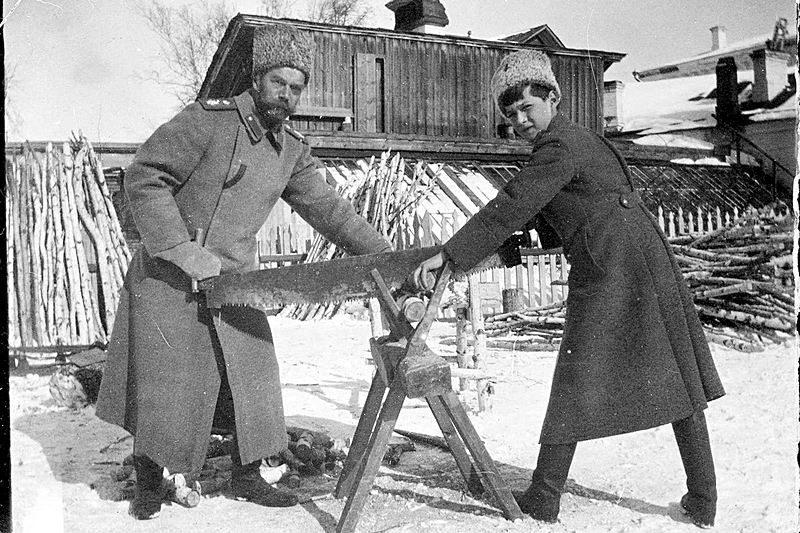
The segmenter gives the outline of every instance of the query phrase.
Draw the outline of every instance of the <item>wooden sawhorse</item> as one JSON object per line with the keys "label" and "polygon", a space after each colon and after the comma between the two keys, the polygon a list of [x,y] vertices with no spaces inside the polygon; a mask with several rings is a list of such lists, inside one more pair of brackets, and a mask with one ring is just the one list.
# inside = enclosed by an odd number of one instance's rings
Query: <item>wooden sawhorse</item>
{"label": "wooden sawhorse", "polygon": [[370,340],[372,355],[377,368],[342,471],[335,492],[337,498],[348,497],[336,529],[337,533],[353,533],[373,483],[405,398],[425,397],[471,493],[479,494],[488,489],[506,518],[512,520],[523,516],[508,486],[499,473],[452,387],[449,364],[427,347],[426,340],[430,327],[438,312],[439,303],[451,273],[450,267],[446,264],[438,276],[424,316],[415,330],[402,313],[377,269],[372,271],[372,276],[378,287],[378,295],[391,332],[390,336]]}

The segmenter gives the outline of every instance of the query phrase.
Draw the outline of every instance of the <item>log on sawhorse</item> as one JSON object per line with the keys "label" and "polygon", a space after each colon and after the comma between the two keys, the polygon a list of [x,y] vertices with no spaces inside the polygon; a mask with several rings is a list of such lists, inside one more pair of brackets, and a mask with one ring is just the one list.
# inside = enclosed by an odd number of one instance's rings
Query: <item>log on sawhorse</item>
{"label": "log on sawhorse", "polygon": [[336,529],[337,533],[350,533],[354,531],[379,467],[405,398],[425,398],[438,424],[470,492],[475,495],[488,491],[506,518],[512,521],[523,516],[507,484],[500,474],[452,388],[450,368],[448,363],[429,349],[426,344],[427,334],[438,311],[438,305],[450,275],[450,267],[445,265],[438,277],[424,315],[415,330],[404,316],[379,273],[373,270],[372,275],[378,287],[380,301],[389,323],[390,336],[370,340],[372,355],[377,368],[342,471],[335,492],[337,498],[347,497],[346,503]]}

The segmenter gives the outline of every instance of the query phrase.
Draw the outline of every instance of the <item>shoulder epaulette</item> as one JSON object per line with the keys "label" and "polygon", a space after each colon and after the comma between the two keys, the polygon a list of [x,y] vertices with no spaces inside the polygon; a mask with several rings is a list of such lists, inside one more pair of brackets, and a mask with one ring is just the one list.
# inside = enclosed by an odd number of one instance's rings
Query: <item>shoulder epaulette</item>
{"label": "shoulder epaulette", "polygon": [[207,99],[203,99],[197,100],[203,108],[207,110],[229,110],[236,109],[236,104],[233,98],[211,98]]}
{"label": "shoulder epaulette", "polygon": [[300,141],[307,144],[307,141],[304,135],[303,135],[292,128],[286,125],[284,125],[284,130],[290,135]]}

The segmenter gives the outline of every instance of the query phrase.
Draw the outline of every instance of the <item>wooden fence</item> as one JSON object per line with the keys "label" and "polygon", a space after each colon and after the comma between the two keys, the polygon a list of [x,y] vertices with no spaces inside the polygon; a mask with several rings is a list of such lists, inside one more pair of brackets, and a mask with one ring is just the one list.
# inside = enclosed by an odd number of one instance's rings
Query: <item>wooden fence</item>
{"label": "wooden fence", "polygon": [[[566,258],[560,249],[543,250],[535,248],[522,250],[522,265],[507,269],[499,268],[479,272],[479,282],[483,312],[488,315],[501,312],[503,308],[503,293],[508,289],[518,289],[514,296],[521,295],[521,303],[528,307],[538,307],[565,301],[568,292],[566,284],[569,268]],[[259,233],[259,250],[262,266],[269,267],[301,261],[313,238],[313,230],[285,205],[284,211],[277,214],[268,221]],[[679,237],[685,235],[703,235],[729,225],[741,215],[737,208],[727,211],[715,206],[685,210],[679,208],[674,211],[658,207],[654,214],[660,226],[668,237]],[[396,249],[444,244],[466,221],[466,217],[459,211],[449,213],[426,213],[414,216],[410,225],[398,233],[395,245]]]}

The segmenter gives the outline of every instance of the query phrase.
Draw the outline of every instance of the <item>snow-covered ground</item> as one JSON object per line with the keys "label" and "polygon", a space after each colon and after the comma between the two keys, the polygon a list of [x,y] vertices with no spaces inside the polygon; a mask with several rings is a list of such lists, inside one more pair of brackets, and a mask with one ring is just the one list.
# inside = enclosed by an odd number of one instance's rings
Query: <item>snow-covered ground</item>
{"label": "snow-covered ground", "polygon": [[[49,372],[12,373],[10,380],[13,532],[184,532],[203,533],[284,531],[333,532],[344,502],[323,496],[336,484],[334,479],[318,478],[304,482],[300,507],[267,510],[220,495],[204,498],[195,509],[166,504],[158,519],[138,523],[127,515],[128,501],[114,501],[104,489],[114,468],[131,451],[132,443],[123,430],[97,420],[91,407],[77,411],[57,407],[48,392]],[[425,447],[404,455],[398,467],[382,469],[359,522],[359,531],[452,532],[540,531],[573,532],[690,532],[698,530],[679,513],[677,503],[684,490],[684,475],[670,426],[579,444],[558,524],[544,524],[528,519],[514,523],[506,521],[490,502],[468,496],[450,454]],[[707,414],[718,477],[719,501],[716,530],[723,532],[798,532],[798,357],[794,342],[749,355],[713,346],[715,359],[728,395],[710,404]],[[283,374],[286,415],[290,424],[327,431],[333,438],[352,435],[375,367],[367,365],[369,322],[342,315],[330,321],[303,322],[275,317],[272,322]],[[538,440],[556,353],[497,350],[487,355],[487,368],[497,376],[491,411],[471,414],[471,420],[504,475],[514,488],[525,488],[536,459]],[[437,435],[435,420],[422,402],[408,400],[396,427]],[[429,344],[442,353],[452,353],[452,346],[438,346],[437,339],[454,333],[452,323],[435,324]]]}

